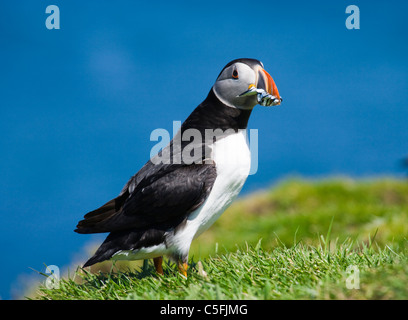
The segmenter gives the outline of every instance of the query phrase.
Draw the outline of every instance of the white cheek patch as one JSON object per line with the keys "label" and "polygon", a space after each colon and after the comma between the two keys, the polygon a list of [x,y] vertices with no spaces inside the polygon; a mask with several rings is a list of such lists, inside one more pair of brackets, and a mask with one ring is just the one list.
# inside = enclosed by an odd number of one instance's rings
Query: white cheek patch
{"label": "white cheek patch", "polygon": [[[213,87],[214,92],[218,99],[226,105],[230,107],[239,108],[234,103],[241,93],[245,92],[252,83],[253,85],[256,81],[256,74],[252,68],[247,65],[243,63],[236,63],[236,64],[224,70],[223,74],[219,78],[216,82]],[[230,76],[227,75],[231,74],[232,76],[232,71],[234,66],[238,72],[238,79],[234,79]]]}
{"label": "white cheek patch", "polygon": [[250,84],[255,84],[256,80],[256,74],[254,70],[247,65],[242,63],[238,63],[236,64],[239,78],[243,83],[245,85],[247,90]]}
{"label": "white cheek patch", "polygon": [[232,85],[228,83],[225,83],[230,80],[225,79],[227,80],[221,80],[216,82],[213,87],[213,90],[216,96],[221,102],[230,107],[236,108],[237,107],[233,105],[233,103],[229,101],[233,95],[233,93],[229,92]]}

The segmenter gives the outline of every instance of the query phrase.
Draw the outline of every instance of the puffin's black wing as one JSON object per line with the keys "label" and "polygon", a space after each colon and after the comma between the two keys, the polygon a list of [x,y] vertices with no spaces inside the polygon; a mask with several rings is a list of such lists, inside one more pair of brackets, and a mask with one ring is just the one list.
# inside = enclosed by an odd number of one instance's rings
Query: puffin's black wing
{"label": "puffin's black wing", "polygon": [[216,171],[215,164],[165,164],[155,165],[149,162],[135,176],[130,179],[118,197],[110,201],[101,207],[85,215],[83,220],[79,222],[75,231],[79,233],[92,233],[111,232],[120,230],[175,227],[191,212],[197,208],[204,202],[212,188],[216,177]]}

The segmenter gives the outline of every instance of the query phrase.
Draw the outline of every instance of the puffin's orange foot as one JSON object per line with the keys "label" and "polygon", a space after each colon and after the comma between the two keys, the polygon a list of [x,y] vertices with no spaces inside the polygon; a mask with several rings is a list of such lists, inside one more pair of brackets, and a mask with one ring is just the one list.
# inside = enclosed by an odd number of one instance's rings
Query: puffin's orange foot
{"label": "puffin's orange foot", "polygon": [[178,267],[179,273],[185,277],[187,277],[187,274],[188,264],[184,262],[183,264],[180,260],[178,263]]}
{"label": "puffin's orange foot", "polygon": [[162,266],[163,258],[162,256],[158,257],[157,257],[153,259],[156,271],[158,273],[162,275],[164,274]]}

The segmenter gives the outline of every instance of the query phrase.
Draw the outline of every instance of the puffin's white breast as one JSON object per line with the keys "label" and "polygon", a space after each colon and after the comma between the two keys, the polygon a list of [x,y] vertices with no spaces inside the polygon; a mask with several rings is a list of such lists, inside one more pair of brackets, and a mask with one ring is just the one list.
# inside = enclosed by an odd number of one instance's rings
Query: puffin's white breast
{"label": "puffin's white breast", "polygon": [[210,194],[201,210],[198,210],[197,215],[193,214],[190,217],[191,220],[198,218],[200,226],[197,231],[197,236],[210,227],[232,202],[240,192],[248,176],[250,170],[251,158],[250,152],[247,141],[246,130],[240,130],[238,133],[232,134],[214,143],[213,148],[213,159],[216,165],[217,176]]}
{"label": "puffin's white breast", "polygon": [[212,189],[208,197],[202,206],[191,213],[184,228],[176,233],[171,241],[171,243],[180,249],[182,248],[188,252],[191,241],[211,226],[215,221],[228,207],[240,192],[248,176],[250,169],[251,158],[250,151],[248,146],[246,130],[239,130],[237,133],[231,134],[224,138],[217,140],[212,147],[212,158],[215,163],[216,167],[217,176]]}

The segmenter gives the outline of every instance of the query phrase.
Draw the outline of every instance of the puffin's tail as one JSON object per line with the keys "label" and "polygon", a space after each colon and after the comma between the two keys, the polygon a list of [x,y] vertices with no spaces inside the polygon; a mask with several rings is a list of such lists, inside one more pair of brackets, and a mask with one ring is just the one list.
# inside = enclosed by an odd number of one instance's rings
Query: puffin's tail
{"label": "puffin's tail", "polygon": [[105,260],[109,260],[108,259],[104,259],[99,256],[97,256],[96,254],[93,256],[88,260],[87,260],[83,266],[83,268],[88,267],[96,263],[101,262]]}
{"label": "puffin's tail", "polygon": [[121,232],[111,232],[105,240],[90,259],[86,261],[83,267],[87,267],[99,262],[106,261],[104,260],[109,260],[114,254],[120,250],[119,244],[121,243],[123,239],[119,239],[121,238]]}

